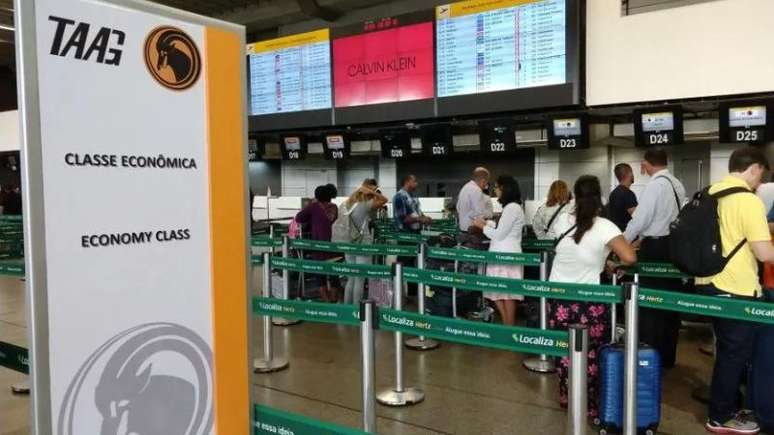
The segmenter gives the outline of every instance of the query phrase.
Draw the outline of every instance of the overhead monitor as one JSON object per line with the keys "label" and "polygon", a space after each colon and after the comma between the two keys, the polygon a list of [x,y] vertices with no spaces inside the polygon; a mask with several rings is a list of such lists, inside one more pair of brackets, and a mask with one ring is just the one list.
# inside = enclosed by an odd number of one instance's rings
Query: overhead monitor
{"label": "overhead monitor", "polygon": [[659,108],[636,110],[634,114],[635,141],[636,145],[641,147],[650,146],[666,146],[684,143],[683,130],[683,123],[682,108],[679,106],[665,106]]}
{"label": "overhead monitor", "polygon": [[549,118],[547,125],[548,139],[547,145],[549,149],[566,151],[567,150],[586,149],[590,147],[588,131],[588,123],[585,115],[560,115]]}
{"label": "overhead monitor", "polygon": [[351,148],[349,135],[345,132],[330,132],[324,135],[323,147],[325,158],[329,160],[343,160],[348,157],[349,157]]}
{"label": "overhead monitor", "polygon": [[306,157],[307,151],[307,137],[302,134],[286,134],[280,136],[280,146],[283,160],[302,160]]}
{"label": "overhead monitor", "polygon": [[408,128],[395,128],[391,129],[385,129],[379,130],[381,151],[383,158],[403,159],[408,158],[411,154],[411,143],[412,141],[410,132]]}
{"label": "overhead monitor", "polygon": [[763,143],[769,141],[770,133],[772,124],[768,109],[772,104],[767,101],[746,101],[742,102],[723,103],[719,106],[720,124],[720,141],[726,143]]}
{"label": "overhead monitor", "polygon": [[578,68],[580,8],[578,0],[469,0],[436,7],[436,37],[438,116],[450,116],[474,113],[507,111],[579,104],[579,77]]}
{"label": "overhead monitor", "polygon": [[487,154],[500,155],[514,153],[516,150],[516,144],[514,126],[514,121],[511,119],[502,119],[498,120],[492,120],[482,121],[478,123],[480,150]]}
{"label": "overhead monitor", "polygon": [[424,155],[430,157],[444,157],[450,155],[453,151],[453,136],[450,124],[438,123],[440,124],[434,124],[422,125],[420,128],[421,141]]}
{"label": "overhead monitor", "polygon": [[247,46],[249,74],[249,100],[251,120],[251,129],[266,130],[274,128],[279,125],[283,128],[292,128],[331,125],[332,119],[332,104],[330,34],[328,28],[316,31],[253,43]]}
{"label": "overhead monitor", "polygon": [[337,124],[392,121],[402,119],[434,117],[434,104],[435,88],[433,15],[431,10],[421,12],[378,19],[332,29],[334,96]]}

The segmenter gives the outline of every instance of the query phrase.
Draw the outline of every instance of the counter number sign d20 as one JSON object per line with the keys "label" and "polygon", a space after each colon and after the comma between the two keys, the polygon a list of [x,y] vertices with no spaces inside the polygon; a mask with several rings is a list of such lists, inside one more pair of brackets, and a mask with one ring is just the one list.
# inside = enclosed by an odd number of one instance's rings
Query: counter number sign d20
{"label": "counter number sign d20", "polygon": [[409,157],[411,153],[411,136],[410,131],[406,128],[396,128],[392,129],[384,129],[379,131],[380,139],[380,144],[383,158],[404,159]]}

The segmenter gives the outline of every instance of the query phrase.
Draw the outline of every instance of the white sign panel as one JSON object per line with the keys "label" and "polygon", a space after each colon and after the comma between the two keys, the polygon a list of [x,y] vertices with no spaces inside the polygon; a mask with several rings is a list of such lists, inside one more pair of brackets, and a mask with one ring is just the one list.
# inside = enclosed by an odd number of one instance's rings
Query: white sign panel
{"label": "white sign panel", "polygon": [[[250,414],[247,343],[247,275],[244,83],[244,32],[242,28],[145,4],[122,1],[78,0],[17,0],[22,30],[22,65],[20,80],[26,90],[37,88],[37,100],[28,92],[23,102],[28,248],[27,256],[34,327],[32,340],[36,432],[60,435],[97,434],[136,434],[227,435],[248,433]],[[214,403],[229,403],[216,411]],[[23,74],[37,67],[37,75]]]}

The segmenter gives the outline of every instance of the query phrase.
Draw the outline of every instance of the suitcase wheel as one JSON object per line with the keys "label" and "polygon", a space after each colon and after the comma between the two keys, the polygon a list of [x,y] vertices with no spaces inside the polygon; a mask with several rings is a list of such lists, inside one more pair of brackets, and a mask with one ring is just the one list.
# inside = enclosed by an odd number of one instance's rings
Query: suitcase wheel
{"label": "suitcase wheel", "polygon": [[608,435],[608,431],[604,428],[600,428],[599,431],[599,435]]}

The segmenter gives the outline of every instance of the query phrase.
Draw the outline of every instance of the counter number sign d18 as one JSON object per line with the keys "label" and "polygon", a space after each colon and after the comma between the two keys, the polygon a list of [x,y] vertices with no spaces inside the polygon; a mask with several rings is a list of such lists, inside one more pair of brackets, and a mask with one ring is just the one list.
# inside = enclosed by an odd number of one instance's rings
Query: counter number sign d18
{"label": "counter number sign d18", "polygon": [[280,138],[283,157],[286,160],[300,160],[304,159],[306,152],[306,148],[305,137],[298,135],[287,135]]}
{"label": "counter number sign d18", "polygon": [[589,148],[588,133],[588,127],[586,119],[581,116],[564,116],[550,119],[547,127],[548,133],[548,149],[566,151],[570,150],[585,149]]}

